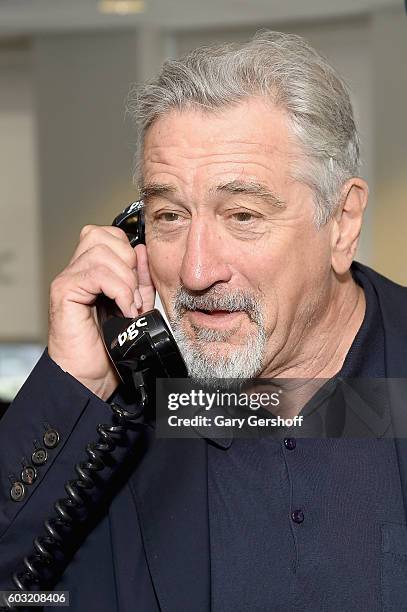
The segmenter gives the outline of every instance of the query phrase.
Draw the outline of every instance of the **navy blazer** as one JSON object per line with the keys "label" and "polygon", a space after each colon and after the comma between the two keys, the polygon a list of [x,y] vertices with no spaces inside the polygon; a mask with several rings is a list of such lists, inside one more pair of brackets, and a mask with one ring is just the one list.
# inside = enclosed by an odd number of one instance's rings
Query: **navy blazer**
{"label": "navy blazer", "polygon": [[[144,423],[129,435],[130,452],[126,446],[119,447],[105,477],[110,495],[109,499],[94,497],[101,510],[84,532],[81,544],[72,557],[55,589],[70,591],[71,612],[82,612],[93,609],[103,612],[210,611],[210,560],[207,485],[207,442],[202,439],[155,439],[153,426]],[[36,535],[44,535],[43,523],[52,513],[55,500],[65,497],[64,482],[75,477],[74,464],[86,459],[85,449],[87,442],[97,439],[96,428],[98,423],[111,423],[111,408],[62,370],[44,353],[0,423],[0,589],[14,589],[10,574],[18,568],[22,570],[21,559],[33,550],[32,542]],[[407,290],[355,261],[352,265],[354,276],[367,275],[376,290],[384,323],[386,376],[392,378],[407,379]],[[56,448],[49,450],[47,462],[38,468],[38,476],[33,485],[27,485],[24,498],[20,502],[11,501],[10,490],[13,480],[18,480],[23,458],[29,458],[49,425],[60,433],[60,442]],[[398,438],[396,446],[405,509],[407,509],[407,439]],[[392,418],[403,420],[407,385],[401,379],[391,392],[392,407],[397,405]]]}

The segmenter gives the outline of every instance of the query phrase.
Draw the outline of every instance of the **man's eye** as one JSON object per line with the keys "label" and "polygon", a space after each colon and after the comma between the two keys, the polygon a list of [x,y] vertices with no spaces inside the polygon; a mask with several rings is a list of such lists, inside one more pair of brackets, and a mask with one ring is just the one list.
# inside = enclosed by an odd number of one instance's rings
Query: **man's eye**
{"label": "man's eye", "polygon": [[249,212],[241,211],[242,212],[235,213],[231,216],[235,219],[240,222],[247,222],[252,220],[256,217],[255,216]]}
{"label": "man's eye", "polygon": [[173,222],[178,220],[180,216],[176,213],[170,212],[164,212],[157,215],[157,219],[162,221],[169,222]]}

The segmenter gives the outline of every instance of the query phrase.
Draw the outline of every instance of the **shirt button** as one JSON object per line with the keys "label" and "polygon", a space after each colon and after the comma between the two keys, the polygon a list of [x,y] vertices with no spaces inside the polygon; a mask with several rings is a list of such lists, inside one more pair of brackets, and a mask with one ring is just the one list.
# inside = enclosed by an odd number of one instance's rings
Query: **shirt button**
{"label": "shirt button", "polygon": [[37,472],[35,468],[34,467],[29,465],[29,466],[24,467],[21,473],[21,480],[26,484],[32,484],[35,480],[37,476]]}
{"label": "shirt button", "polygon": [[304,520],[304,514],[302,510],[301,509],[297,509],[291,513],[291,517],[294,522],[298,524],[302,523]]}
{"label": "shirt button", "polygon": [[22,501],[25,495],[25,488],[22,482],[17,481],[15,482],[14,482],[10,490],[10,496],[12,500],[18,502],[18,501]]}
{"label": "shirt button", "polygon": [[58,432],[54,429],[50,429],[45,432],[45,433],[43,437],[43,440],[45,447],[50,449],[54,448],[58,445],[60,437],[59,436]]}
{"label": "shirt button", "polygon": [[47,452],[44,448],[40,448],[33,452],[33,453],[31,457],[32,459],[33,464],[37,466],[45,464],[47,460]]}
{"label": "shirt button", "polygon": [[293,438],[285,438],[284,440],[284,444],[287,449],[290,450],[294,450],[296,447],[296,440]]}

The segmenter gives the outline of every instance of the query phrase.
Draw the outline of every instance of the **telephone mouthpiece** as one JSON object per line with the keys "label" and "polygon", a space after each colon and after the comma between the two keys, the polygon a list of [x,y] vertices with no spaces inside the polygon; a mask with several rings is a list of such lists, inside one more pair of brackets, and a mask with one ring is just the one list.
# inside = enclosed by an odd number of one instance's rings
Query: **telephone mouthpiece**
{"label": "telephone mouthpiece", "polygon": [[106,349],[123,382],[126,382],[129,369],[133,372],[149,370],[158,378],[170,377],[179,378],[187,377],[187,369],[176,343],[163,317],[157,309],[153,309],[133,319],[114,316],[107,318],[101,323],[102,333]]}

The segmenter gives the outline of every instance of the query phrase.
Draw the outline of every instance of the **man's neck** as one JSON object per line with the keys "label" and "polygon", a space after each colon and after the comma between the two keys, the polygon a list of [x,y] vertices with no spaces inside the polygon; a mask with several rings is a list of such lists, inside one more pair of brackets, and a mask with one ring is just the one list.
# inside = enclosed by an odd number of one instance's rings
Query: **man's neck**
{"label": "man's neck", "polygon": [[[278,378],[278,388],[284,388],[284,402],[276,409],[271,410],[274,415],[280,414],[286,418],[291,418],[298,414],[307,402],[329,378],[331,378],[340,371],[356,335],[362,324],[366,308],[365,296],[362,288],[356,284],[349,272],[349,279],[338,284],[336,288],[336,295],[331,300],[324,317],[315,325],[309,327],[307,337],[303,336],[303,342],[297,348],[298,357],[286,366],[263,372],[261,378]],[[267,390],[272,392],[274,383]],[[296,381],[292,379],[304,379]]]}

